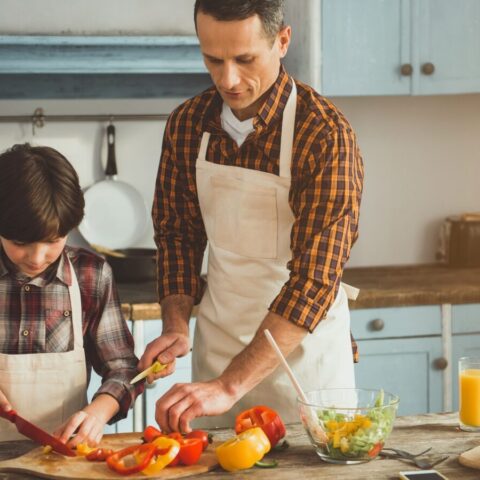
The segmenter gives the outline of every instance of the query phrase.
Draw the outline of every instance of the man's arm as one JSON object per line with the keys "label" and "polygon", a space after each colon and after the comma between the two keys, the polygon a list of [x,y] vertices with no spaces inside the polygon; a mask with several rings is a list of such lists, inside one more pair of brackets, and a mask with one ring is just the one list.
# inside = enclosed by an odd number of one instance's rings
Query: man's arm
{"label": "man's arm", "polygon": [[167,365],[165,369],[155,374],[149,375],[146,382],[150,383],[157,379],[171,374],[175,369],[175,358],[184,356],[190,351],[189,328],[189,322],[194,303],[194,298],[187,295],[177,294],[179,295],[169,295],[162,300],[161,305],[162,323],[163,327],[161,336],[157,338],[148,344],[142,357],[138,365],[138,370],[141,371],[151,366],[155,360]]}
{"label": "man's arm", "polygon": [[264,329],[269,329],[285,357],[296,348],[307,334],[307,330],[273,313],[268,313],[248,346],[234,358],[224,372],[219,377],[208,382],[175,385],[157,402],[156,419],[162,430],[167,431],[171,430],[186,432],[190,430],[189,422],[196,417],[218,415],[227,411],[242,397],[275,370],[279,362],[264,334]]}

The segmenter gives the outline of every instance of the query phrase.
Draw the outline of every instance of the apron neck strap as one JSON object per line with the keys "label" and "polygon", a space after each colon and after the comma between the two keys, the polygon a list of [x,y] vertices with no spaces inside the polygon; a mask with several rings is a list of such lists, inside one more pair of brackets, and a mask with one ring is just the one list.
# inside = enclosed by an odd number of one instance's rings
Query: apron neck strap
{"label": "apron neck strap", "polygon": [[71,315],[74,339],[74,349],[83,349],[82,315],[81,298],[81,294],[76,274],[70,259],[67,254],[71,275],[71,284],[68,288],[72,310]]}
{"label": "apron neck strap", "polygon": [[295,82],[292,77],[292,89],[284,109],[282,121],[281,144],[280,150],[279,171],[279,176],[285,178],[291,178],[291,165],[295,122],[297,90]]}
{"label": "apron neck strap", "polygon": [[206,159],[206,153],[209,141],[210,136],[210,132],[209,132],[204,131],[202,136],[201,141],[200,147],[198,155],[197,160],[205,161]]}
{"label": "apron neck strap", "polygon": [[[284,109],[282,121],[281,142],[280,148],[279,171],[279,176],[285,178],[289,179],[291,175],[291,165],[293,144],[294,136],[297,92],[295,82],[292,78],[292,89]],[[205,161],[210,136],[210,132],[203,132],[200,145],[197,161]]]}

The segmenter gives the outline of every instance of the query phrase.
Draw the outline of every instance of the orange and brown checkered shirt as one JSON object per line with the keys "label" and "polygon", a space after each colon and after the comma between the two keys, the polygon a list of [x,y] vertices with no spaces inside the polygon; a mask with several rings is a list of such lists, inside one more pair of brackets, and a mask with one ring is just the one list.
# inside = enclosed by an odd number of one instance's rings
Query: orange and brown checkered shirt
{"label": "orange and brown checkered shirt", "polygon": [[[289,279],[269,307],[271,311],[311,331],[324,318],[338,291],[345,262],[356,239],[363,180],[363,165],[354,133],[348,122],[335,106],[308,86],[297,81],[297,104],[289,202],[295,218],[291,234],[292,259],[287,266],[290,271]],[[214,86],[184,103],[170,115],[165,130],[152,213],[158,250],[158,300],[172,294],[187,294],[200,301],[204,286],[200,274],[207,239],[196,191],[196,160],[203,131],[209,131],[211,135],[206,160],[215,163],[253,169],[278,175],[282,113],[292,88],[292,80],[282,67],[267,99],[253,120],[254,130],[240,147],[221,127],[220,117],[222,101]],[[352,337],[353,356],[357,359],[357,347]]]}

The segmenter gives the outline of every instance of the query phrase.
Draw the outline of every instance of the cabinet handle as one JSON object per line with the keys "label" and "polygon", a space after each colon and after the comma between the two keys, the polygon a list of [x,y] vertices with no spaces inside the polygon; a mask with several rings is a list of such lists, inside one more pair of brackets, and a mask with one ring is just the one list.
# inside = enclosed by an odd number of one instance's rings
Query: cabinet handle
{"label": "cabinet handle", "polygon": [[371,320],[369,323],[369,326],[370,330],[375,331],[379,331],[383,330],[384,326],[384,322],[383,320],[378,318],[378,319]]}
{"label": "cabinet handle", "polygon": [[446,369],[448,365],[448,361],[446,358],[442,357],[435,359],[433,363],[435,369],[438,370],[444,370]]}
{"label": "cabinet handle", "polygon": [[422,73],[426,75],[430,75],[434,73],[435,69],[435,67],[433,63],[428,62],[424,64],[423,64],[421,68]]}
{"label": "cabinet handle", "polygon": [[402,76],[411,76],[413,72],[413,68],[411,64],[402,64],[400,70]]}

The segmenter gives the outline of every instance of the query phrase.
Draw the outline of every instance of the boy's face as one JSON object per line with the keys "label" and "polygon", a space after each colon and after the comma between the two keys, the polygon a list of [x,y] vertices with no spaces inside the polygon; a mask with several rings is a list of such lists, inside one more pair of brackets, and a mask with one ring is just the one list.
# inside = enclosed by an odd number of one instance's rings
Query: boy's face
{"label": "boy's face", "polygon": [[23,273],[30,277],[36,276],[42,273],[50,265],[56,261],[62,252],[66,243],[67,237],[62,237],[49,241],[45,241],[30,243],[24,243],[6,239],[0,236],[0,240],[3,248],[7,256],[14,265]]}

